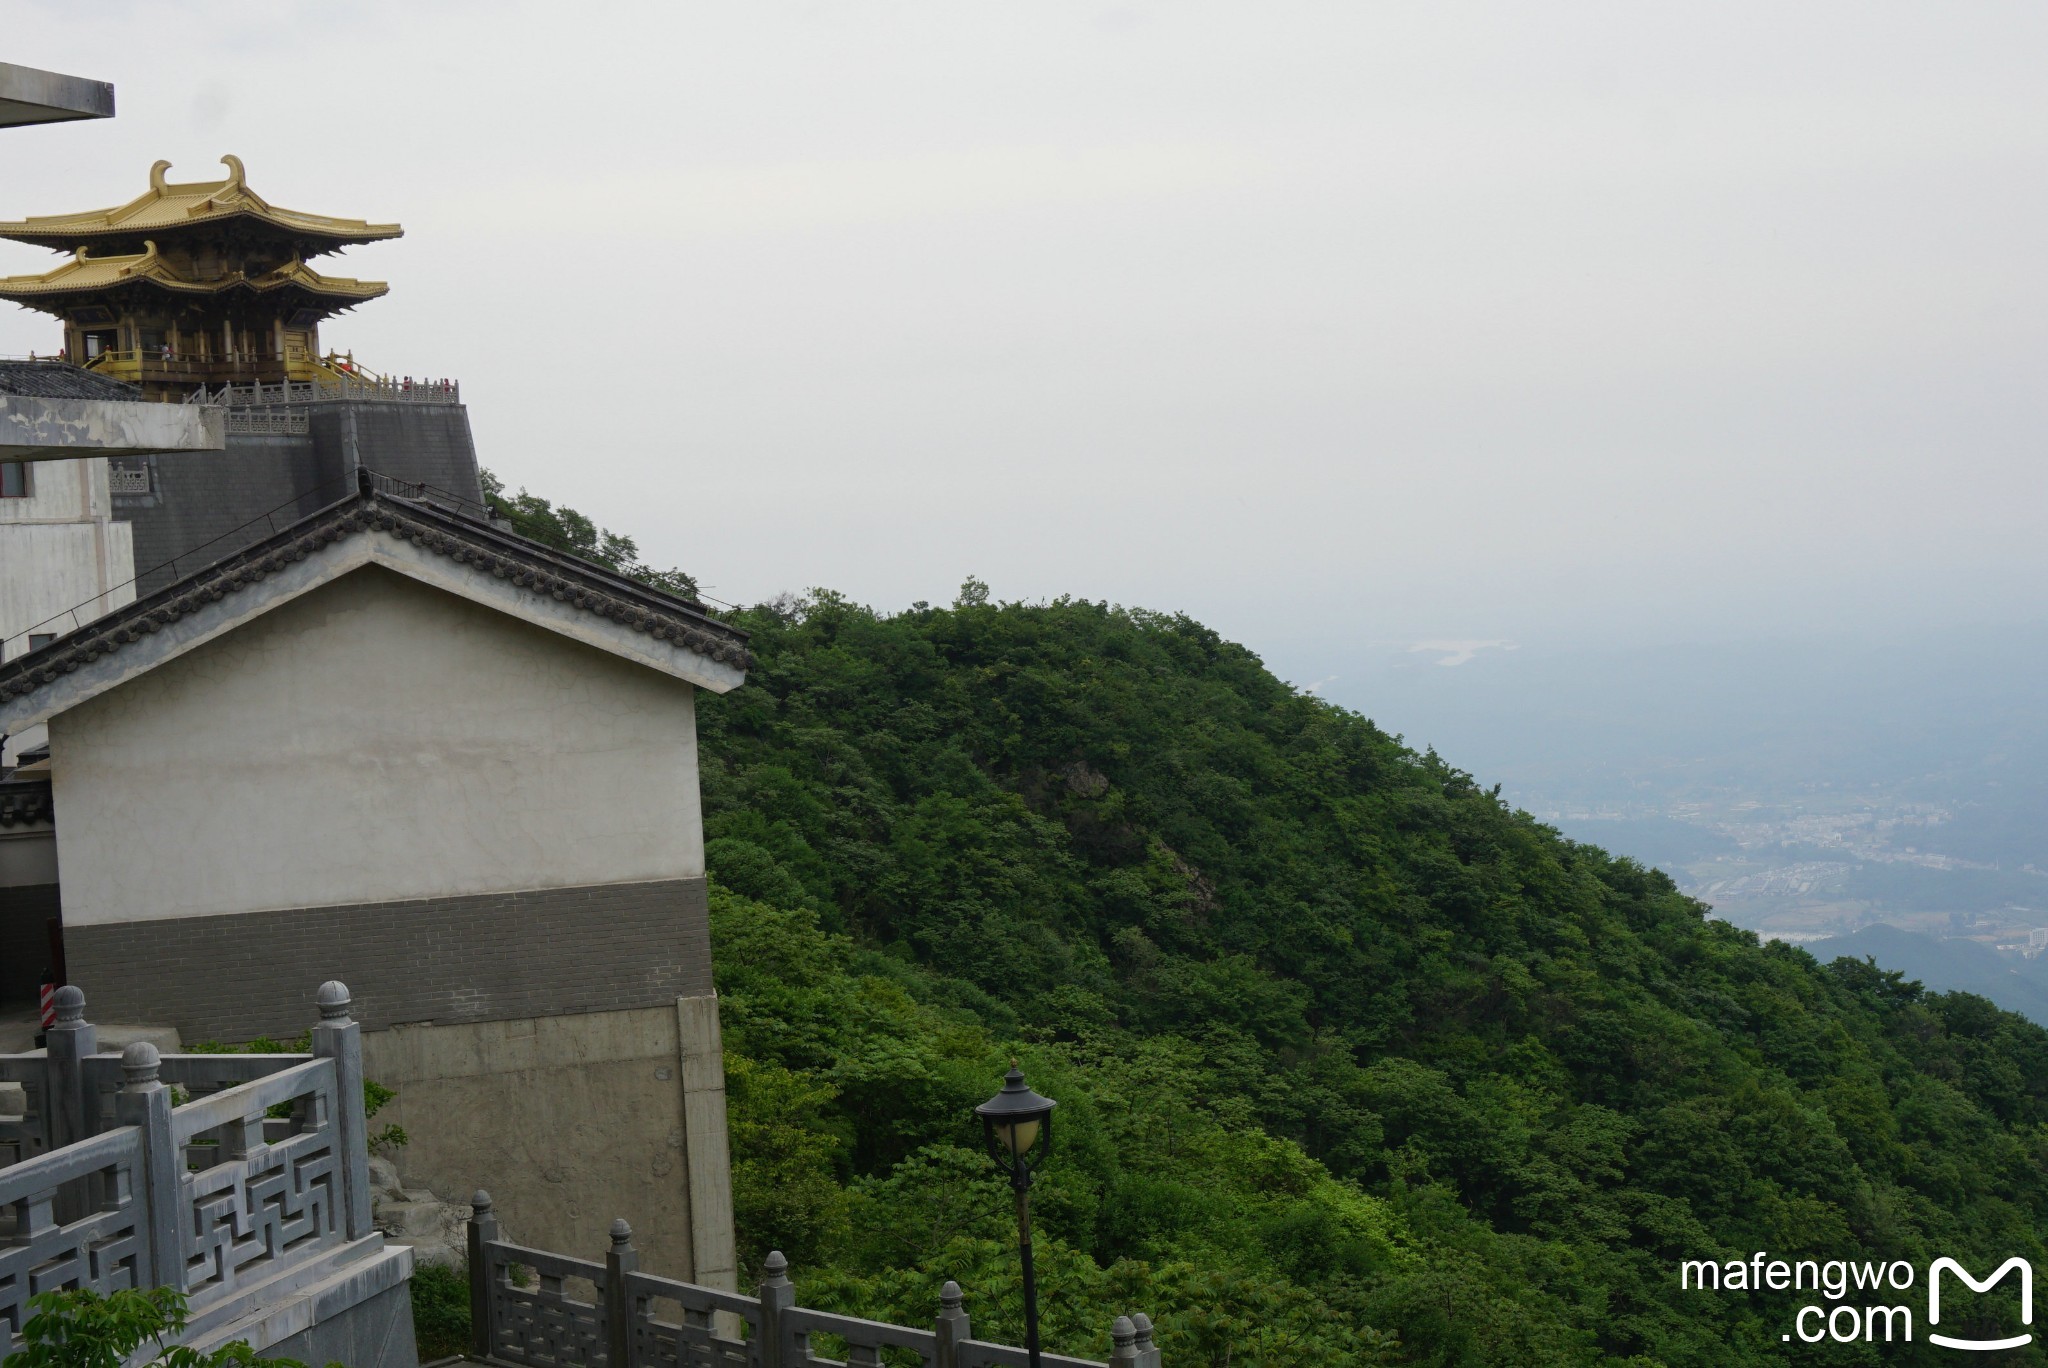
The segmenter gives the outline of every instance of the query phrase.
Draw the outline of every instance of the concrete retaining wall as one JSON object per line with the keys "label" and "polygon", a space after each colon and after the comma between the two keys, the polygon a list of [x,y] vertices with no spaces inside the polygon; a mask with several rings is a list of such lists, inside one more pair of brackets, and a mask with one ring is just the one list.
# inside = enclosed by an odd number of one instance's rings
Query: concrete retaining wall
{"label": "concrete retaining wall", "polygon": [[461,1025],[404,1027],[364,1035],[365,1073],[399,1094],[374,1120],[403,1125],[411,1142],[394,1156],[406,1184],[460,1200],[481,1186],[514,1218],[513,1236],[543,1248],[604,1248],[612,1219],[628,1218],[649,1271],[715,1286],[736,1287],[722,1069],[704,1080],[684,1065],[720,1055],[714,999],[640,1010]]}

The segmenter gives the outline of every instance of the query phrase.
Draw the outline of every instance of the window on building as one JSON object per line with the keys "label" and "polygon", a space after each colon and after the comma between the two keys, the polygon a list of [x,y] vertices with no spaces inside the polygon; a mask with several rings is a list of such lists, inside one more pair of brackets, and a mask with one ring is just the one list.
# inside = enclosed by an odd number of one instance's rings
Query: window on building
{"label": "window on building", "polygon": [[52,633],[30,633],[28,639],[30,651],[38,650],[54,642],[56,634]]}
{"label": "window on building", "polygon": [[0,498],[26,498],[32,493],[28,462],[0,462]]}

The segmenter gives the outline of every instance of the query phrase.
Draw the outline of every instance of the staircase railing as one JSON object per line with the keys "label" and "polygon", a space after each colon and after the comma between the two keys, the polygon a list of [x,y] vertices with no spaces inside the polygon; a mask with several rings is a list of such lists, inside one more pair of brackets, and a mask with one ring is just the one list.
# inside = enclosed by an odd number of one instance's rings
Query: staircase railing
{"label": "staircase railing", "polygon": [[452,380],[392,376],[379,373],[356,361],[352,353],[329,352],[326,356],[315,359],[316,383],[341,389],[350,397],[378,398],[403,402],[460,402],[460,384]]}

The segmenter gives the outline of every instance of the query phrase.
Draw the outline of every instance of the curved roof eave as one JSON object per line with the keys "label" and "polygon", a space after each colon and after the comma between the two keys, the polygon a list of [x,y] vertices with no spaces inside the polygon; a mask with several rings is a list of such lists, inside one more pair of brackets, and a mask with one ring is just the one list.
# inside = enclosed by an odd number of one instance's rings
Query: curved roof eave
{"label": "curved roof eave", "polygon": [[150,190],[120,206],[65,214],[33,216],[17,221],[0,221],[0,238],[46,246],[68,246],[80,241],[117,236],[133,237],[219,224],[241,218],[257,221],[287,234],[322,240],[327,249],[402,237],[402,226],[276,208],[247,186],[245,170],[239,158],[231,155],[222,158],[230,173],[221,180],[174,184],[165,179],[170,163],[159,160],[151,169]]}

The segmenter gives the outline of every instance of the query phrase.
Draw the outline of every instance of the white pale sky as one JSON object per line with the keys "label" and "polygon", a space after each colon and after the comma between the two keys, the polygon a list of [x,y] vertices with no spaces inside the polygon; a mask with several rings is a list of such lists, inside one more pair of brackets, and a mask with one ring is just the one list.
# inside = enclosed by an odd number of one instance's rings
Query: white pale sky
{"label": "white pale sky", "polygon": [[[0,217],[100,207],[138,194],[154,158],[197,180],[237,152],[259,193],[290,207],[403,222],[406,237],[325,260],[323,269],[391,281],[393,293],[323,331],[379,370],[461,379],[483,462],[508,481],[578,506],[731,601],[823,584],[885,607],[949,599],[970,571],[1007,599],[1071,594],[1192,612],[1309,681],[1333,643],[1688,636],[2040,618],[2048,555],[2043,373],[2048,333],[2048,6],[2029,4],[1099,4],[148,3],[12,0],[0,21],[0,58],[115,81],[117,120],[12,132],[0,144]],[[53,324],[0,305],[0,354],[54,346]],[[47,253],[1,245],[0,272],[46,269]]]}

